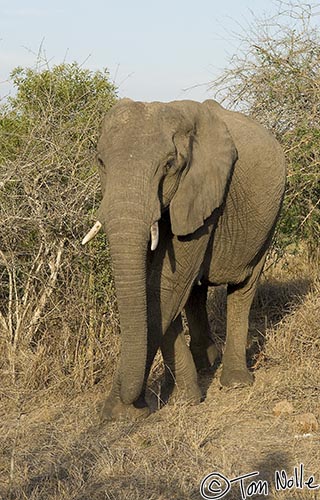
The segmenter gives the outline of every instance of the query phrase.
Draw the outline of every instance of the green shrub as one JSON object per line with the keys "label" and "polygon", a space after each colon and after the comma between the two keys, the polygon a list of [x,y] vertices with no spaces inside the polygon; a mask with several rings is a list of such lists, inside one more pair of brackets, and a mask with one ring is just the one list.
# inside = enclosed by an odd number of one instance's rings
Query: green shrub
{"label": "green shrub", "polygon": [[[95,148],[102,118],[116,100],[116,89],[110,81],[107,71],[92,72],[73,63],[43,69],[17,68],[12,72],[12,80],[17,92],[0,110],[0,293],[2,298],[0,309],[1,346],[7,354],[6,359],[13,379],[21,378],[26,369],[21,366],[22,360],[29,359],[29,366],[38,366],[40,356],[62,373],[71,374],[80,385],[88,380],[93,381],[98,374],[101,358],[99,343],[105,329],[104,312],[110,307],[114,308],[114,297],[109,258],[103,236],[94,244],[98,254],[99,267],[94,264],[92,246],[82,249],[80,242],[92,223],[92,216],[100,196],[99,180],[95,164]],[[48,370],[39,377],[35,368],[30,379],[38,384],[49,383],[55,370]]]}

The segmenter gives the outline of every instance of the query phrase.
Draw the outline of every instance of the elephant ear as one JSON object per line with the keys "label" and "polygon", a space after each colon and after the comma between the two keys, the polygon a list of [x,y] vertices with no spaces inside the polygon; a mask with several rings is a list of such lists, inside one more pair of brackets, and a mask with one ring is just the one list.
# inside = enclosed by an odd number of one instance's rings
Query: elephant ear
{"label": "elephant ear", "polygon": [[[217,108],[222,109],[211,100],[199,105],[194,113],[194,134],[189,164],[182,176],[177,190],[170,204],[170,210],[171,226],[173,234],[181,236],[191,234],[204,224],[205,220],[223,203],[227,185],[235,162],[237,158],[237,152],[233,141],[225,124],[216,112]],[[188,118],[190,119],[190,103],[187,102],[188,112]]]}

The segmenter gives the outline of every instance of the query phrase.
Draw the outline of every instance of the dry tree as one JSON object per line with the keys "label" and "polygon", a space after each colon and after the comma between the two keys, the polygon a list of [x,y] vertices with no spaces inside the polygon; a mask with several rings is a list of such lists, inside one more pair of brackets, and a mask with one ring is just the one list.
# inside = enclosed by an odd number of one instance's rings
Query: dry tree
{"label": "dry tree", "polygon": [[290,245],[291,250],[303,243],[307,245],[310,255],[317,256],[320,236],[320,69],[320,37],[317,23],[320,14],[319,5],[300,2],[290,2],[278,1],[278,11],[271,16],[254,17],[238,36],[241,42],[241,50],[231,58],[230,65],[219,78],[212,82],[212,89],[217,97],[232,108],[243,111],[262,123],[274,133],[282,144],[286,153],[288,168],[287,190],[282,215],[278,229],[277,242],[278,248],[282,250]]}
{"label": "dry tree", "polygon": [[97,251],[97,259],[104,262],[98,272],[91,254],[86,255],[80,245],[81,236],[89,225],[89,219],[100,195],[98,177],[95,165],[95,146],[102,117],[116,99],[115,89],[106,71],[93,73],[74,63],[42,68],[30,69],[17,68],[11,75],[17,93],[1,108],[0,185],[0,325],[1,333],[0,342],[6,354],[2,359],[13,382],[20,376],[40,385],[48,382],[55,372],[54,367],[62,373],[69,374],[76,371],[75,379],[81,384],[88,379],[94,380],[94,351],[104,325],[103,310],[108,306],[100,288],[110,287],[109,300],[113,301],[111,276],[107,253]]}

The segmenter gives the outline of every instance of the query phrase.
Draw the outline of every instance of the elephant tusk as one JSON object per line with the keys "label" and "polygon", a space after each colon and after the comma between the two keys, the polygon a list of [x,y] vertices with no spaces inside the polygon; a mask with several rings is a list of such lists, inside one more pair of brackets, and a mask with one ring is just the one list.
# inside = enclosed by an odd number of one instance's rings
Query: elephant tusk
{"label": "elephant tusk", "polygon": [[159,241],[159,229],[158,222],[156,222],[151,225],[151,251],[155,251],[158,245]]}
{"label": "elephant tusk", "polygon": [[100,229],[101,229],[102,225],[98,220],[82,240],[82,245],[84,245],[87,243],[96,236]]}

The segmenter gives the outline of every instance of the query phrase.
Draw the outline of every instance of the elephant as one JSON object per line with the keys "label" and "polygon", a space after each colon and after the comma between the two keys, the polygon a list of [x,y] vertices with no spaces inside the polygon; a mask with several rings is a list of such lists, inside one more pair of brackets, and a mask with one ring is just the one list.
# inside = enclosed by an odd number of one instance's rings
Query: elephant
{"label": "elephant", "polygon": [[[220,381],[223,386],[234,387],[252,384],[254,375],[247,369],[246,354],[249,312],[279,215],[284,194],[286,172],[284,154],[278,141],[263,126],[241,113],[227,110],[213,100],[199,102],[188,100],[145,103],[121,98],[105,116],[97,148],[97,160],[103,198],[97,212],[97,222],[82,241],[84,245],[103,227],[110,246],[120,319],[121,337],[121,354],[112,387],[102,409],[102,420],[145,417],[151,412],[144,398],[148,377],[156,352],[161,350],[165,367],[164,399],[170,385],[192,403],[199,403],[202,398],[198,383],[198,371],[213,364],[217,351],[211,338],[206,306],[208,286],[226,285],[227,294],[227,326]],[[181,317],[184,309],[190,332],[190,347],[186,343]]]}

